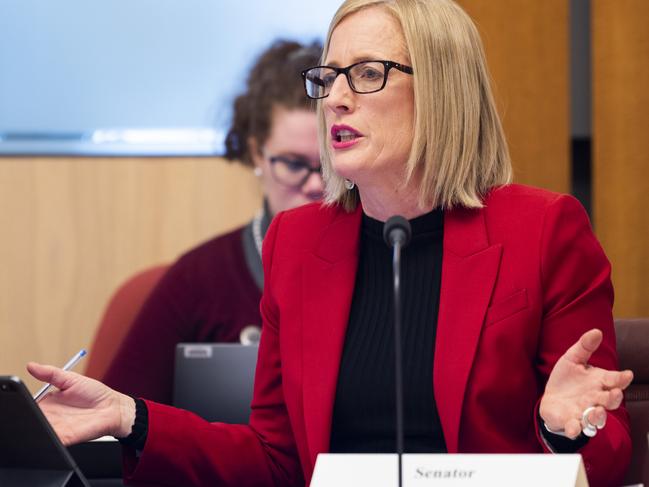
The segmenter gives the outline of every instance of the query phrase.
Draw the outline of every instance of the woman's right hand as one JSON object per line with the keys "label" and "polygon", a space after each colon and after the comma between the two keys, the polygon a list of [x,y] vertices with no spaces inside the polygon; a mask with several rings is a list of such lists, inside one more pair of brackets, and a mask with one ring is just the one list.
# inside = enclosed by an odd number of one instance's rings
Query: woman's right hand
{"label": "woman's right hand", "polygon": [[45,396],[38,404],[64,445],[69,445],[84,442],[107,435],[122,437],[130,435],[135,416],[135,403],[133,399],[110,388],[100,382],[73,372],[64,371],[56,367],[31,362],[26,366],[31,375],[43,382],[48,382],[57,388]]}

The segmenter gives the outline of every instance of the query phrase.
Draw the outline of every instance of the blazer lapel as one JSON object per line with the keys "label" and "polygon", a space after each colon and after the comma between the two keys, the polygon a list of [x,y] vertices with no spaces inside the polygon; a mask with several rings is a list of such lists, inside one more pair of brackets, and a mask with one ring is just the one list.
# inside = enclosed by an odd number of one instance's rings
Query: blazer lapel
{"label": "blazer lapel", "polygon": [[310,458],[314,465],[318,453],[328,451],[330,439],[331,421],[339,368],[353,292],[358,261],[358,255],[361,211],[360,206],[354,213],[347,213],[341,210],[330,225],[325,228],[313,252],[306,255],[303,270],[302,302],[303,398],[305,425]]}
{"label": "blazer lapel", "polygon": [[484,212],[480,210],[456,209],[445,213],[443,261],[440,301],[434,360],[434,392],[448,452],[457,453],[459,428],[465,390],[479,340],[486,311],[489,304],[498,272],[502,250],[501,245],[489,245],[484,220]]}

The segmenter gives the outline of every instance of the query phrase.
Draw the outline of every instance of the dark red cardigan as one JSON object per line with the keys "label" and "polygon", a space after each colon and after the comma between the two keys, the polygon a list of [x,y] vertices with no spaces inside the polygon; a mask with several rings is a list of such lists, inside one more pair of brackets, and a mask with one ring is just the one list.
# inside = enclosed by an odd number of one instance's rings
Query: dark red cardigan
{"label": "dark red cardigan", "polygon": [[238,342],[241,329],[248,325],[262,326],[259,308],[261,292],[255,283],[246,263],[242,241],[244,226],[206,242],[184,254],[167,272],[145,303],[112,363],[109,367],[103,380],[107,385],[121,392],[167,404],[171,404],[175,346],[180,342]]}

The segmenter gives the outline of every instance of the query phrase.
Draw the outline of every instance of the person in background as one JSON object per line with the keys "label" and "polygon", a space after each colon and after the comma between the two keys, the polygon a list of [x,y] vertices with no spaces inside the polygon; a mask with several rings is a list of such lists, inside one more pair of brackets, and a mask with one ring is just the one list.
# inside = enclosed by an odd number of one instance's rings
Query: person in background
{"label": "person in background", "polygon": [[383,453],[395,451],[394,348],[391,253],[382,236],[383,224],[396,214],[408,219],[413,237],[402,253],[404,418],[405,453],[581,453],[591,486],[619,485],[630,458],[629,418],[622,404],[623,392],[633,379],[632,371],[618,371],[613,322],[610,265],[592,231],[586,213],[573,197],[512,183],[509,153],[492,95],[484,53],[477,29],[466,13],[452,0],[346,0],[332,19],[321,62],[303,71],[307,95],[318,100],[321,152],[326,191],[325,204],[310,204],[276,215],[264,242],[264,291],[261,303],[263,325],[249,425],[209,423],[190,413],[119,393],[98,382],[54,367],[30,363],[27,369],[37,378],[60,388],[39,404],[65,444],[111,433],[125,443],[125,479],[141,483],[170,485],[301,486],[310,484],[318,453]]}
{"label": "person in background", "polygon": [[250,72],[245,92],[235,99],[232,124],[226,139],[226,158],[254,168],[261,181],[264,199],[263,206],[250,223],[206,242],[184,254],[169,269],[146,301],[102,380],[108,385],[121,392],[167,404],[171,404],[175,345],[181,342],[236,342],[254,339],[261,327],[259,305],[263,283],[261,252],[263,239],[272,217],[279,212],[321,199],[323,193],[314,103],[305,98],[299,74],[304,68],[317,63],[322,49],[320,45],[302,45],[296,42],[278,41],[260,55]]}

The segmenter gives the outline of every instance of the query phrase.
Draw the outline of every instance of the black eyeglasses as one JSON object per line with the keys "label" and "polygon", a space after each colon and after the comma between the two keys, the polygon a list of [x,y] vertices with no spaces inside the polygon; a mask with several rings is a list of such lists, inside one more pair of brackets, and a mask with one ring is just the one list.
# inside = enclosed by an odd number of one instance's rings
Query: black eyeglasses
{"label": "black eyeglasses", "polygon": [[355,92],[361,94],[373,93],[381,90],[385,87],[390,69],[395,68],[407,74],[413,75],[413,69],[405,65],[391,61],[381,60],[373,60],[359,62],[344,68],[329,66],[318,66],[309,68],[301,72],[307,96],[312,99],[320,99],[328,96],[338,75],[345,74],[350,88]]}
{"label": "black eyeglasses", "polygon": [[293,188],[299,188],[303,186],[309,178],[312,173],[316,173],[321,175],[321,166],[314,167],[305,160],[288,156],[272,156],[268,158],[271,164],[271,172],[274,178],[280,183]]}

